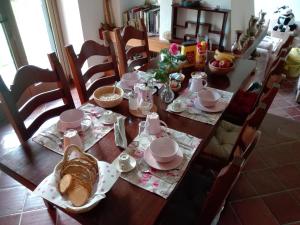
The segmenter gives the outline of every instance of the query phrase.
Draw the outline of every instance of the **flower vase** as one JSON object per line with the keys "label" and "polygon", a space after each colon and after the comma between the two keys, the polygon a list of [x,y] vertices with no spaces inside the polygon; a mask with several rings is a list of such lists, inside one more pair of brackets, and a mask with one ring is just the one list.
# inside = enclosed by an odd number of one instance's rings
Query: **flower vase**
{"label": "flower vase", "polygon": [[173,100],[175,96],[175,95],[170,86],[169,83],[168,83],[164,84],[164,85],[160,94],[160,96],[161,100],[165,103],[171,103]]}

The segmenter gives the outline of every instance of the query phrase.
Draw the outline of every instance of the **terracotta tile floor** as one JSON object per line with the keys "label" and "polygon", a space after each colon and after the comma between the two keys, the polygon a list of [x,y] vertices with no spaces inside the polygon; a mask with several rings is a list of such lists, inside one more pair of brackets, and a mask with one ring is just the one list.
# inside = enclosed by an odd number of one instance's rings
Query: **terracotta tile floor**
{"label": "terracotta tile floor", "polygon": [[269,110],[269,114],[270,113],[287,118],[289,118],[295,120],[300,121],[300,104],[296,103],[295,100],[297,84],[298,79],[290,79],[283,81],[283,82],[280,89]]}
{"label": "terracotta tile floor", "polygon": [[295,102],[295,91],[297,80],[288,80],[284,82],[269,111],[272,114],[267,115],[261,127],[262,133],[261,139],[250,158],[247,164],[231,194],[228,202],[222,214],[218,225],[265,225],[278,224],[293,225],[300,224],[300,123],[293,121],[294,120],[300,121],[300,105]]}
{"label": "terracotta tile floor", "polygon": [[[300,120],[300,105],[294,103],[294,92],[296,81],[286,81],[275,100],[270,109],[270,114],[265,119],[261,128],[263,134],[259,143],[248,162],[248,163],[232,193],[220,219],[219,225],[261,225],[282,224],[291,225],[300,224],[300,124],[289,119]],[[33,196],[31,192],[15,181],[4,173],[0,171],[0,225],[45,225],[60,224],[70,225],[79,223],[59,210],[47,209],[43,202],[40,198]],[[9,150],[10,146],[18,143],[17,139],[8,135],[0,137],[1,142],[8,138],[5,151],[0,151],[0,156]],[[79,103],[77,96],[75,100],[77,106]]]}

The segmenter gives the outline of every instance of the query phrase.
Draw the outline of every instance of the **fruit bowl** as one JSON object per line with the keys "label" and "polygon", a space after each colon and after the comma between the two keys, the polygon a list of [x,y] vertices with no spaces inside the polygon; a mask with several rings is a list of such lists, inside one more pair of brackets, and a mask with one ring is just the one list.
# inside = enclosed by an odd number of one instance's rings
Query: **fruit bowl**
{"label": "fruit bowl", "polygon": [[229,72],[234,69],[234,65],[235,64],[231,63],[228,65],[224,65],[224,67],[219,66],[215,66],[214,63],[215,59],[214,59],[209,62],[209,67],[210,71],[214,74],[222,75],[226,75]]}

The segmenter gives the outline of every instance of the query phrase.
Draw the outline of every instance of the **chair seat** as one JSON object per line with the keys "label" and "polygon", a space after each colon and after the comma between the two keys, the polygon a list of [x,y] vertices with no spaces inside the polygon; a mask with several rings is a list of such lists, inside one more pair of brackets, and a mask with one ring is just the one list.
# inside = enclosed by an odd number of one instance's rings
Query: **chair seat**
{"label": "chair seat", "polygon": [[162,213],[157,223],[159,225],[180,225],[184,224],[187,225],[191,225],[196,224],[200,212],[209,190],[210,190],[215,179],[215,174],[209,170],[204,169],[199,174],[199,171],[192,168],[187,174],[182,182],[178,188],[175,192],[171,197],[168,204]]}
{"label": "chair seat", "polygon": [[242,127],[223,120],[222,120],[219,125],[214,136],[211,139],[207,146],[204,150],[204,153],[212,155],[222,159],[229,159],[230,156],[235,143],[237,139],[242,128]]}

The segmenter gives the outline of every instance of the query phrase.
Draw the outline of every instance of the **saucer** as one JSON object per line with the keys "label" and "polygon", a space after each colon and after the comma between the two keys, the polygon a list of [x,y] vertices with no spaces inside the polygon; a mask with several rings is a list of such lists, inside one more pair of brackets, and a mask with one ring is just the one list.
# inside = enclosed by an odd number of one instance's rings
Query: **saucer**
{"label": "saucer", "polygon": [[85,120],[84,118],[81,122],[81,126],[74,128],[63,128],[62,123],[61,125],[61,121],[58,121],[57,124],[57,130],[62,133],[64,133],[66,130],[73,129],[77,130],[79,132],[84,132],[88,130],[91,126],[92,125],[92,121],[91,119],[87,119],[87,116]]}
{"label": "saucer", "polygon": [[206,112],[215,113],[224,111],[228,104],[228,103],[222,101],[218,101],[214,106],[210,107],[206,107],[201,104],[199,100],[200,99],[195,99],[194,102],[194,104],[196,108],[201,110],[202,111]]}
{"label": "saucer", "polygon": [[171,111],[176,113],[180,113],[186,110],[186,107],[181,106],[180,108],[176,109],[173,107],[173,103],[171,104],[170,105],[170,109]]}
{"label": "saucer", "polygon": [[114,119],[110,120],[111,121],[106,121],[103,117],[102,115],[99,119],[101,123],[105,125],[109,125],[114,124],[117,120],[117,115],[114,113],[115,116]]}
{"label": "saucer", "polygon": [[136,167],[137,162],[136,161],[134,157],[133,159],[133,157],[129,155],[130,159],[130,163],[128,164],[130,164],[129,168],[125,169],[126,170],[122,169],[119,165],[119,163],[118,159],[114,160],[113,163],[114,167],[120,172],[128,172],[132,170]]}
{"label": "saucer", "polygon": [[181,150],[179,148],[175,157],[172,161],[164,163],[160,163],[155,160],[151,153],[151,152],[149,148],[147,148],[144,152],[144,159],[147,164],[152,167],[159,170],[169,170],[174,169],[180,165],[183,159],[183,154]]}

